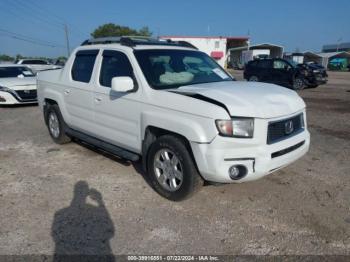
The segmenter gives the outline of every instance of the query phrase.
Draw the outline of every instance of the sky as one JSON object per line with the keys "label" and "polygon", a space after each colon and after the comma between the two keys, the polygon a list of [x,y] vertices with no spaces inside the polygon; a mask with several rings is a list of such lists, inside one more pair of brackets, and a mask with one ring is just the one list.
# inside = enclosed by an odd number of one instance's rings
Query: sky
{"label": "sky", "polygon": [[239,0],[171,0],[136,0],[130,1],[108,0],[75,0],[0,0],[0,54],[55,57],[67,54],[64,28],[64,24],[67,24],[71,49],[75,48],[82,42],[90,37],[90,33],[100,25],[110,22],[138,29],[144,26],[148,26],[155,36],[160,35],[219,36],[249,36],[253,44],[266,42],[284,46],[286,51],[321,51],[322,45],[340,42],[350,42],[350,0],[251,0],[247,1]]}

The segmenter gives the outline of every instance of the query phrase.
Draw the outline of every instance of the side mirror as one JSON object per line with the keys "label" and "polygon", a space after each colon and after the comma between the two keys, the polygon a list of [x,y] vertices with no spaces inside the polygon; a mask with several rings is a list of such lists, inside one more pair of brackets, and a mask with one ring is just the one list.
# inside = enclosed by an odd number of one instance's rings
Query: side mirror
{"label": "side mirror", "polygon": [[131,77],[113,77],[111,83],[111,89],[116,92],[128,92],[133,90],[134,88],[134,83]]}

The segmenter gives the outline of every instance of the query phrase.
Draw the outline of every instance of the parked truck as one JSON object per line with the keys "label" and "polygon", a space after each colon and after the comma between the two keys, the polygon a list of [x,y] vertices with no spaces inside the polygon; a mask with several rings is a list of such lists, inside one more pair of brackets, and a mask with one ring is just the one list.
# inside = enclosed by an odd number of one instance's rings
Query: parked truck
{"label": "parked truck", "polygon": [[159,41],[151,39],[123,37],[89,40],[73,51],[64,68],[60,70],[47,71],[38,73],[38,99],[49,133],[54,141],[59,144],[67,143],[74,137],[96,146],[131,161],[141,160],[145,172],[154,189],[162,196],[171,200],[178,201],[188,197],[200,188],[204,180],[217,183],[240,183],[260,178],[292,163],[301,157],[308,151],[310,139],[306,121],[305,104],[296,92],[272,84],[247,82],[237,82],[206,54],[192,48],[183,46],[179,43]]}

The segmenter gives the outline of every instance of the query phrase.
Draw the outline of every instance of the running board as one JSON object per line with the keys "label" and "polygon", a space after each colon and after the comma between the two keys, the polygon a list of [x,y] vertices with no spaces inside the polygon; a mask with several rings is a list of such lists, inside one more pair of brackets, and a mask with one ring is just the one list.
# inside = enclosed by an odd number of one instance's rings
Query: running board
{"label": "running board", "polygon": [[133,161],[138,161],[140,157],[139,156],[138,154],[129,151],[122,148],[93,137],[85,134],[81,132],[68,128],[65,130],[68,135],[72,136],[97,147],[108,152],[118,156],[125,159]]}

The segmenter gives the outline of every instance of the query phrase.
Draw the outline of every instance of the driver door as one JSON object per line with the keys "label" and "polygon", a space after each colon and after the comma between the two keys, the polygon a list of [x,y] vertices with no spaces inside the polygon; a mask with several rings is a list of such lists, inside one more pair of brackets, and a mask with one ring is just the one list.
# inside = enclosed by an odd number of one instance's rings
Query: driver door
{"label": "driver door", "polygon": [[[102,54],[99,58],[100,63],[99,68],[99,73],[96,78],[93,103],[94,103],[94,119],[96,134],[97,137],[113,144],[130,150],[134,152],[139,152],[141,143],[140,130],[140,110],[141,106],[139,99],[141,92],[140,88],[130,92],[116,92],[111,89],[111,82],[113,77],[119,77],[126,76],[135,79],[132,66],[128,57],[125,53],[114,50],[104,50]],[[133,80],[136,87],[137,87],[137,81]]]}
{"label": "driver door", "polygon": [[272,73],[273,83],[283,86],[289,86],[292,81],[293,75],[293,69],[290,64],[283,60],[278,59],[273,61],[273,68]]}

